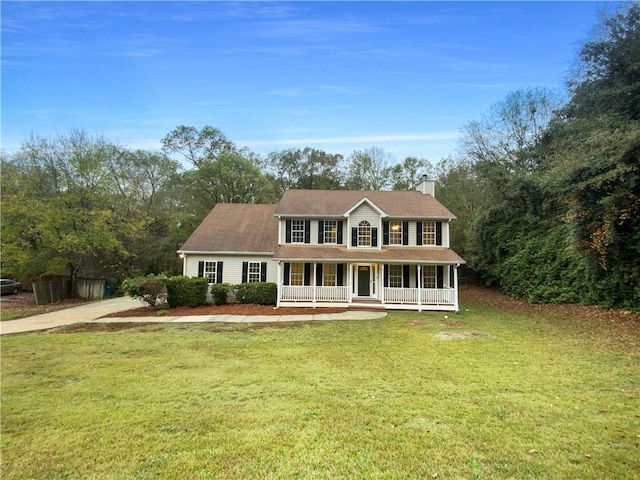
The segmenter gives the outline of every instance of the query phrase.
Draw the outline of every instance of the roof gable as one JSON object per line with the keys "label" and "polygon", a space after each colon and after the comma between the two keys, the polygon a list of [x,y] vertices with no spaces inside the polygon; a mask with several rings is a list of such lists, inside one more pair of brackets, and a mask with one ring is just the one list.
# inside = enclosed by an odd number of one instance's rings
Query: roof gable
{"label": "roof gable", "polygon": [[358,208],[365,203],[367,204],[376,212],[382,217],[389,216],[385,212],[378,207],[375,203],[370,200],[365,196],[359,201],[345,212],[343,214],[344,217],[347,217]]}

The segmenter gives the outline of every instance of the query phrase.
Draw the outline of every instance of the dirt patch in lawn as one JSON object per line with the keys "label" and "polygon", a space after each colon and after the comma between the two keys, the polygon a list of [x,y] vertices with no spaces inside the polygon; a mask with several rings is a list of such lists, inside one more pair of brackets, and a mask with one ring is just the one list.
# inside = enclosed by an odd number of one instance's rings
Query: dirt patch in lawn
{"label": "dirt patch in lawn", "polygon": [[479,332],[439,332],[434,334],[435,337],[442,340],[468,339],[479,339],[490,338],[490,335],[485,333]]}
{"label": "dirt patch in lawn", "polygon": [[290,315],[307,315],[329,313],[341,313],[348,310],[345,308],[338,308],[322,307],[318,308],[292,307],[281,307],[277,308],[269,305],[245,304],[230,304],[221,306],[211,305],[204,305],[196,307],[181,307],[162,309],[161,310],[150,307],[142,307],[109,314],[101,318],[128,317],[146,317],[162,315],[163,316],[186,316],[201,315],[205,316],[218,315],[267,315],[271,316]]}

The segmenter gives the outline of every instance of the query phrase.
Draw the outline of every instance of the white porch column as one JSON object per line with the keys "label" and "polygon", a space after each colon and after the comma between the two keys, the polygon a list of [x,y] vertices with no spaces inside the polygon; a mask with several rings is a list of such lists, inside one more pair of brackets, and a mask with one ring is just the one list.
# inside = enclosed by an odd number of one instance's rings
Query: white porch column
{"label": "white porch column", "polygon": [[421,266],[419,263],[417,266],[417,273],[418,279],[417,277],[418,293],[417,297],[419,309],[417,310],[421,311],[422,300],[421,297],[422,283]]}
{"label": "white porch column", "polygon": [[353,271],[353,267],[351,263],[347,263],[347,285],[349,289],[348,298],[350,304],[351,302],[353,289],[352,284]]}
{"label": "white porch column", "polygon": [[277,282],[276,280],[277,286],[277,302],[276,307],[280,307],[280,304],[282,292],[283,279],[281,277],[281,263],[279,260],[277,263]]}
{"label": "white porch column", "polygon": [[379,298],[381,303],[384,304],[385,302],[384,296],[384,292],[385,286],[384,287],[385,269],[385,265],[383,262],[380,266],[379,291],[380,289]]}
{"label": "white porch column", "polygon": [[455,313],[459,312],[458,290],[458,268],[459,264],[457,264],[454,268],[454,301]]}
{"label": "white porch column", "polygon": [[313,280],[312,285],[313,283],[312,302],[316,304],[316,292],[317,284],[316,286],[317,280],[316,272],[317,270],[317,262],[314,262],[313,267]]}

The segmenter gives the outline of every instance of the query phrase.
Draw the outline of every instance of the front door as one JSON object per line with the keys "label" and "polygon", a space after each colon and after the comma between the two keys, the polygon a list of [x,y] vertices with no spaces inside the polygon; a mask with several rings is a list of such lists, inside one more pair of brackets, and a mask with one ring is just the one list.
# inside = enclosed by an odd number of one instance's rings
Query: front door
{"label": "front door", "polygon": [[370,296],[370,266],[358,266],[358,288],[357,290],[358,296],[362,296],[366,297]]}

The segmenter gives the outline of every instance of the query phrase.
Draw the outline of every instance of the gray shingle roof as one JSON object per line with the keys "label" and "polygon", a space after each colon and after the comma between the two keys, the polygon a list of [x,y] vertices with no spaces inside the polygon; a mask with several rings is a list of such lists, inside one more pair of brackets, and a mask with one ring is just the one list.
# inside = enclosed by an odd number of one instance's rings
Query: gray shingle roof
{"label": "gray shingle roof", "polygon": [[259,253],[274,252],[278,243],[278,221],[274,214],[276,205],[268,204],[229,204],[219,203],[212,210],[182,246],[178,252],[254,252]]}
{"label": "gray shingle roof", "polygon": [[456,217],[439,202],[430,195],[415,191],[361,191],[339,190],[288,190],[284,194],[275,211],[276,215],[289,216],[338,216],[343,214],[365,197],[371,201],[387,214],[392,217],[415,218],[441,218],[452,219]]}
{"label": "gray shingle roof", "polygon": [[336,261],[340,260],[351,261],[376,261],[399,262],[406,261],[410,262],[462,264],[466,262],[451,249],[444,247],[383,247],[379,250],[371,249],[348,248],[344,246],[300,245],[293,245],[287,244],[278,246],[274,255],[274,260],[303,261],[310,261],[315,260],[322,261],[327,260]]}

